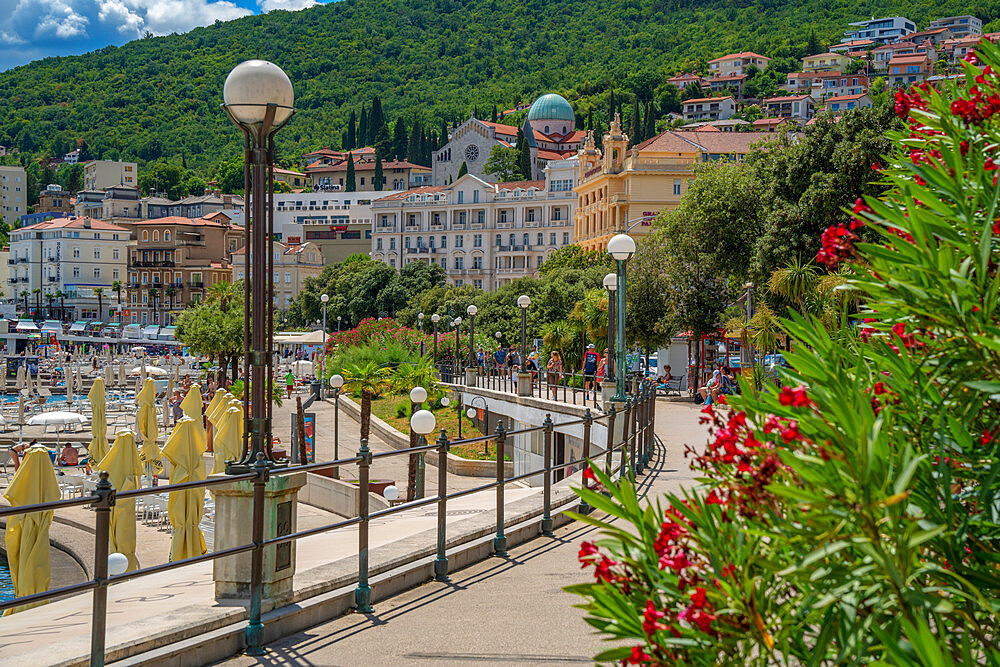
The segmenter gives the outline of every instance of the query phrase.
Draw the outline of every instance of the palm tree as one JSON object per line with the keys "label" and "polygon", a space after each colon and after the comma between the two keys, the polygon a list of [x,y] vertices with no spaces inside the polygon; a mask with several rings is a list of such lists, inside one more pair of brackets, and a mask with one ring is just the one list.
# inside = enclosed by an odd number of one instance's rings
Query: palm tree
{"label": "palm tree", "polygon": [[241,298],[241,291],[236,284],[226,281],[217,281],[210,286],[207,291],[208,301],[218,302],[221,311],[225,312],[230,303]]}
{"label": "palm tree", "polygon": [[120,323],[122,320],[122,290],[123,286],[121,281],[115,280],[112,284],[112,289],[116,292],[117,296],[118,308],[118,317]]}
{"label": "palm tree", "polygon": [[38,317],[41,310],[41,300],[42,290],[39,288],[33,288],[32,293],[35,297],[36,307],[35,312],[35,316]]}
{"label": "palm tree", "polygon": [[787,303],[793,305],[801,312],[807,295],[814,290],[817,284],[819,271],[817,267],[810,262],[804,264],[797,258],[784,267],[773,272],[769,278],[767,284],[768,291],[781,298]]}
{"label": "palm tree", "polygon": [[174,303],[174,298],[177,293],[177,289],[171,285],[166,288],[164,292],[168,299],[168,316],[173,309]]}
{"label": "palm tree", "polygon": [[48,302],[47,307],[48,311],[47,314],[50,319],[53,317],[52,313],[53,309],[52,304],[55,299],[55,295],[52,293],[46,293],[44,295]]}
{"label": "palm tree", "polygon": [[148,291],[148,299],[152,313],[156,314],[157,310],[157,300],[159,297],[159,291],[151,287]]}
{"label": "palm tree", "polygon": [[28,290],[21,290],[20,295],[24,300],[24,313],[27,314],[29,308],[29,304],[28,297],[29,299],[29,294]]}
{"label": "palm tree", "polygon": [[98,306],[97,319],[99,322],[103,322],[103,298],[104,288],[98,287],[93,289],[93,293],[96,295],[98,302]]}
{"label": "palm tree", "polygon": [[346,367],[342,370],[344,381],[343,390],[350,392],[361,392],[361,400],[360,436],[362,440],[368,440],[370,431],[371,407],[371,400],[388,388],[390,380],[389,370],[372,361],[362,364],[357,364]]}
{"label": "palm tree", "polygon": [[57,290],[55,294],[55,298],[59,299],[60,303],[60,320],[65,322],[65,300],[66,294],[61,290]]}

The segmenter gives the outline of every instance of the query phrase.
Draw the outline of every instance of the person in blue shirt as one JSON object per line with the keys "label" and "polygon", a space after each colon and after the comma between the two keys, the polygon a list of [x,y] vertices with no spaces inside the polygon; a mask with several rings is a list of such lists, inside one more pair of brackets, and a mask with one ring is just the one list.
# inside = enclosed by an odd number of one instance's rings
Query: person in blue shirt
{"label": "person in blue shirt", "polygon": [[496,364],[498,375],[502,374],[502,370],[506,363],[506,359],[507,355],[506,352],[502,346],[499,346],[494,354],[494,360]]}
{"label": "person in blue shirt", "polygon": [[589,344],[584,355],[583,376],[584,374],[584,386],[585,390],[594,390],[595,386],[595,378],[598,366],[600,362],[600,355],[594,348],[594,344]]}

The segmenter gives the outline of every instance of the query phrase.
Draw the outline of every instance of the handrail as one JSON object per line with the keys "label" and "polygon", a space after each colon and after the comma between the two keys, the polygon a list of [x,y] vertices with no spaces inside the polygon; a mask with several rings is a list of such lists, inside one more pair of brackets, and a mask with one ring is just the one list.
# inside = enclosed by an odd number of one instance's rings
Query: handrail
{"label": "handrail", "polygon": [[[612,406],[606,414],[592,415],[588,409],[584,417],[555,424],[549,414],[542,425],[506,431],[501,423],[494,434],[450,441],[443,430],[437,442],[396,450],[372,453],[363,439],[357,456],[297,466],[258,469],[252,472],[181,483],[115,492],[104,471],[93,495],[16,507],[0,507],[0,517],[89,505],[96,510],[94,579],[1,602],[0,611],[90,590],[94,591],[91,665],[103,666],[107,589],[108,585],[252,551],[258,564],[264,548],[359,525],[359,573],[355,600],[359,611],[371,610],[371,590],[368,584],[368,529],[371,521],[421,507],[437,504],[437,556],[434,567],[436,579],[447,580],[446,502],[495,488],[498,501],[495,509],[497,528],[493,543],[495,556],[506,556],[504,497],[507,484],[542,475],[543,483],[542,534],[551,536],[552,524],[551,490],[556,471],[561,471],[590,462],[591,426],[603,420],[607,422],[607,443],[603,451],[608,475],[628,473],[633,480],[652,455],[655,417],[655,390],[649,381],[635,380],[624,410],[622,436],[615,436],[616,407]],[[242,481],[252,481],[255,489],[252,516],[256,524],[264,516],[263,493],[266,478],[327,469],[348,464],[359,465],[358,516],[280,536],[260,539],[208,553],[111,576],[107,572],[108,534],[111,508],[119,500],[186,490],[212,488]],[[373,460],[399,456],[423,456],[437,451],[439,482],[437,495],[414,499],[372,512],[368,510],[369,469]],[[494,441],[496,448],[496,479],[472,488],[448,492],[447,453],[454,445]],[[543,431],[545,443],[544,463],[540,468],[508,477],[505,470],[504,451],[508,437]],[[558,428],[584,424],[584,456],[553,464],[553,432]],[[260,625],[259,611],[251,604],[250,623]],[[255,575],[251,586],[262,586],[260,577]],[[617,466],[612,463],[615,453],[621,453]]]}

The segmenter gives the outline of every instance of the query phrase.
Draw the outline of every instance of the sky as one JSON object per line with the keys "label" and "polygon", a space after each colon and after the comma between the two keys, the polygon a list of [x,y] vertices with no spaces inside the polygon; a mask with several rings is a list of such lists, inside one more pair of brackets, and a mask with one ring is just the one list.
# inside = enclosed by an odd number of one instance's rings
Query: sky
{"label": "sky", "polygon": [[276,9],[299,10],[318,4],[316,0],[0,0],[0,70],[5,70],[43,57],[80,54],[109,45],[119,45],[142,36],[148,31],[156,35],[185,32],[197,27]]}

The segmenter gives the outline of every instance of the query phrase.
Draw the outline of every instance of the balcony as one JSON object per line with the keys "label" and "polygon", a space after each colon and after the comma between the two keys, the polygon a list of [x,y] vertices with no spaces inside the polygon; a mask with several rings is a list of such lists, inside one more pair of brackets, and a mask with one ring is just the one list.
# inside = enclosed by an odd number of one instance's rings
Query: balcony
{"label": "balcony", "polygon": [[10,278],[8,279],[8,283],[12,284],[16,284],[18,282],[18,278],[14,277],[15,278]]}
{"label": "balcony", "polygon": [[23,257],[19,257],[16,259],[17,263],[27,263],[29,259],[25,256]]}
{"label": "balcony", "polygon": [[7,260],[7,264],[9,265],[13,265],[17,263],[17,259],[15,258],[10,258]]}
{"label": "balcony", "polygon": [[531,250],[531,245],[502,245],[497,247],[497,252],[522,252],[526,251]]}
{"label": "balcony", "polygon": [[188,287],[192,289],[203,289],[204,287],[204,283],[199,281],[200,282],[190,282],[188,283]]}
{"label": "balcony", "polygon": [[56,282],[58,281],[58,277],[54,276],[48,276],[47,278],[48,282]]}

